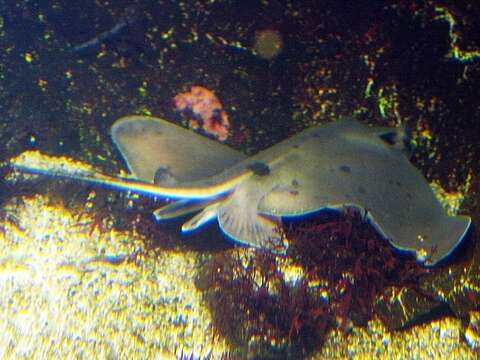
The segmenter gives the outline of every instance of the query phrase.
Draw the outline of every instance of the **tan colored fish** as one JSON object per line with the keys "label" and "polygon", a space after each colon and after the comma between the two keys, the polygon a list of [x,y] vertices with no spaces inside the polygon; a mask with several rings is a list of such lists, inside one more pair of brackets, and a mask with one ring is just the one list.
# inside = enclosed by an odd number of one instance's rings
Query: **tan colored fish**
{"label": "tan colored fish", "polygon": [[466,216],[449,216],[438,201],[425,178],[409,161],[404,147],[402,129],[369,127],[348,119],[308,129],[251,157],[246,156],[224,145],[157,118],[138,116],[121,118],[112,126],[112,138],[123,156],[134,179],[119,178],[92,172],[78,172],[62,168],[47,171],[33,166],[13,165],[24,171],[40,172],[87,181],[176,200],[154,212],[158,220],[181,216],[193,212],[199,212],[182,226],[183,232],[196,229],[210,220],[217,219],[221,230],[235,241],[255,247],[280,249],[283,245],[282,217],[297,217],[325,209],[344,209],[351,206],[360,209],[383,236],[397,249],[415,252],[420,261],[428,260],[433,265],[451,253],[466,235],[472,221]]}

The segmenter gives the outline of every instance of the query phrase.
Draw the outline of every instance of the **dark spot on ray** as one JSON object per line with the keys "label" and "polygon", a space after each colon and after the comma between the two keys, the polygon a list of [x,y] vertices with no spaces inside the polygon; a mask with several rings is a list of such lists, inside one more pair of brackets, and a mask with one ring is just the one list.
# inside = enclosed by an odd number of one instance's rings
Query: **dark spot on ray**
{"label": "dark spot on ray", "polygon": [[289,192],[291,195],[297,196],[299,193],[298,191],[294,190],[293,190]]}
{"label": "dark spot on ray", "polygon": [[389,179],[388,182],[388,184],[393,185],[393,180]]}
{"label": "dark spot on ray", "polygon": [[298,180],[294,179],[293,179],[291,183],[292,185],[292,186],[296,187],[300,185],[299,184]]}
{"label": "dark spot on ray", "polygon": [[160,166],[156,171],[154,175],[154,183],[158,185],[161,184],[171,184],[175,182],[175,178],[171,172],[168,167],[166,167]]}
{"label": "dark spot on ray", "polygon": [[255,175],[261,176],[265,176],[270,174],[270,167],[266,164],[262,162],[253,162],[247,166],[248,169],[254,172]]}
{"label": "dark spot on ray", "polygon": [[360,186],[358,188],[359,193],[364,194],[366,193],[366,191],[364,187]]}
{"label": "dark spot on ray", "polygon": [[293,144],[292,147],[295,148],[299,148],[299,145],[297,144]]}
{"label": "dark spot on ray", "polygon": [[400,187],[402,186],[402,185],[400,181],[396,181],[395,184]]}
{"label": "dark spot on ray", "polygon": [[339,167],[339,170],[346,173],[350,173],[351,172],[351,168],[350,167],[346,165],[343,165]]}
{"label": "dark spot on ray", "polygon": [[407,193],[406,197],[407,195],[407,198],[412,199],[413,197],[414,196],[410,193]]}

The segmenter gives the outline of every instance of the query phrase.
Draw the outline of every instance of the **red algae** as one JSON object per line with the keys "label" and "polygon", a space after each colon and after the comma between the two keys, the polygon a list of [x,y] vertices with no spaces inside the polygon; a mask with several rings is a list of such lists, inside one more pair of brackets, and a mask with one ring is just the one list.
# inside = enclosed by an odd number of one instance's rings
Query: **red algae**
{"label": "red algae", "polygon": [[[344,215],[325,215],[303,221],[291,222],[283,226],[290,245],[286,256],[280,256],[267,251],[235,249],[219,253],[205,266],[205,270],[197,285],[204,290],[211,310],[217,332],[229,340],[243,355],[268,356],[274,353],[287,358],[298,358],[319,349],[329,330],[335,327],[348,331],[352,324],[363,326],[375,315],[375,303],[390,287],[409,288],[419,292],[419,279],[430,270],[417,263],[413,256],[396,252],[357,212],[348,212]],[[281,264],[286,261],[291,265],[301,269],[301,273],[293,280],[283,272]]]}
{"label": "red algae", "polygon": [[375,300],[389,287],[407,287],[420,292],[419,285],[419,279],[430,271],[426,268],[420,265],[411,254],[399,253],[394,250],[389,243],[376,232],[373,227],[365,222],[357,212],[348,212],[344,215],[331,215],[326,219],[321,218],[288,225],[286,232],[288,237],[293,240],[290,255],[302,265],[310,281],[323,281],[328,283],[330,303],[340,325],[345,326],[351,321],[356,325],[365,325],[373,316]]}
{"label": "red algae", "polygon": [[219,254],[209,263],[202,279],[196,284],[206,291],[208,302],[212,310],[213,319],[217,332],[228,339],[241,353],[245,357],[264,355],[272,350],[292,355],[310,352],[320,344],[326,332],[332,326],[333,321],[326,303],[318,294],[316,289],[310,287],[304,279],[294,284],[289,284],[277,267],[277,257],[269,252],[257,251],[250,257],[243,256],[240,250],[235,249]]}
{"label": "red algae", "polygon": [[201,128],[207,133],[214,136],[223,142],[229,137],[230,124],[228,115],[225,111],[220,101],[213,91],[201,86],[196,85],[191,87],[191,90],[176,95],[173,100],[176,110],[183,113],[191,113],[195,119],[189,119],[189,124],[191,128],[196,129]]}

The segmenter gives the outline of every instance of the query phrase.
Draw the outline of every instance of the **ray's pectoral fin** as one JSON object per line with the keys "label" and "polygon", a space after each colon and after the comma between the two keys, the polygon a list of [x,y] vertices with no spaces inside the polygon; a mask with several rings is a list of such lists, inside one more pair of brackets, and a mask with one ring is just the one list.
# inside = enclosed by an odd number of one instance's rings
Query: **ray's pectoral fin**
{"label": "ray's pectoral fin", "polygon": [[116,121],[111,128],[112,139],[126,162],[132,175],[139,179],[149,183],[165,186],[177,185],[181,183],[195,181],[214,175],[244,159],[246,156],[236,150],[164,120],[158,118],[136,115],[122,118]]}
{"label": "ray's pectoral fin", "polygon": [[182,225],[182,232],[187,232],[195,230],[218,217],[218,210],[221,205],[221,201],[212,204],[206,207],[199,213]]}
{"label": "ray's pectoral fin", "polygon": [[[427,260],[426,265],[431,265],[436,263],[451,253],[463,240],[466,237],[471,225],[471,218],[463,215],[459,215],[457,216],[446,216],[440,221],[438,221],[432,231],[431,240],[426,242],[431,246],[427,251]],[[416,256],[419,257],[418,251]]]}
{"label": "ray's pectoral fin", "polygon": [[153,213],[157,221],[172,219],[193,213],[199,211],[203,209],[213,202],[211,199],[202,200],[198,200],[182,199],[183,200],[178,200],[155,210]]}
{"label": "ray's pectoral fin", "polygon": [[284,236],[282,226],[281,218],[277,216],[258,214],[258,200],[263,194],[254,189],[246,187],[242,187],[236,189],[232,195],[227,199],[223,203],[218,209],[218,219],[219,225],[223,232],[233,239],[234,241],[258,248],[265,248],[279,252],[285,252]]}
{"label": "ray's pectoral fin", "polygon": [[218,213],[219,224],[223,232],[233,239],[234,241],[258,248],[265,248],[281,252],[285,250],[283,242],[284,237],[282,231],[281,219],[279,217],[245,213],[234,214],[224,209]]}

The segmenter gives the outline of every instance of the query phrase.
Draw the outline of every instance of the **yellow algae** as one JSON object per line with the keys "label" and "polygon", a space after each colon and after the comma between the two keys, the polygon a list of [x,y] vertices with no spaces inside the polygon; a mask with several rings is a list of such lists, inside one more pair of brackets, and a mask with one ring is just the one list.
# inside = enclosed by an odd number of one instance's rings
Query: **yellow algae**
{"label": "yellow algae", "polygon": [[90,226],[79,226],[77,214],[62,207],[50,205],[44,196],[36,196],[6,203],[3,210],[15,217],[18,228],[7,223],[4,232],[0,234],[2,253],[0,257],[0,358],[127,358],[132,359],[161,358],[165,354],[212,354],[216,359],[227,350],[223,340],[213,336],[210,313],[204,306],[201,295],[194,285],[197,270],[196,253],[161,250],[129,261],[139,250],[144,251],[142,238],[130,232],[111,231],[89,235]]}
{"label": "yellow algae", "polygon": [[27,63],[31,63],[33,61],[34,57],[32,53],[28,52],[24,54],[24,59]]}
{"label": "yellow algae", "polygon": [[377,97],[378,104],[377,105],[380,114],[382,118],[394,117],[398,120],[402,119],[399,112],[399,102],[397,90],[395,83],[381,88],[378,90]]}
{"label": "yellow algae", "polygon": [[453,216],[457,214],[463,201],[464,201],[465,195],[468,191],[471,181],[471,173],[467,178],[466,183],[462,185],[459,191],[452,192],[448,192],[443,189],[439,182],[435,181],[431,182],[430,185],[436,196],[449,215]]}
{"label": "yellow algae", "polygon": [[147,107],[143,106],[142,106],[137,110],[138,112],[139,113],[147,116],[151,116],[152,114],[152,113]]}
{"label": "yellow algae", "polygon": [[46,91],[46,88],[48,84],[48,81],[44,79],[39,79],[37,80],[37,84],[41,89],[42,91]]}
{"label": "yellow algae", "polygon": [[390,332],[385,328],[379,320],[370,321],[367,327],[354,327],[349,335],[344,335],[340,330],[336,330],[327,336],[326,342],[322,350],[310,359],[370,359],[374,358],[389,359],[409,359],[413,357],[418,360],[437,359],[477,359],[475,353],[461,339],[460,331],[461,327],[461,321],[453,318],[445,318],[410,328],[404,331]]}
{"label": "yellow algae", "polygon": [[0,259],[0,281],[7,281],[13,278],[20,278],[28,276],[29,272],[31,271],[21,258],[14,258],[9,256]]}
{"label": "yellow algae", "polygon": [[51,156],[44,154],[36,150],[26,151],[16,157],[11,159],[10,163],[15,166],[21,167],[23,166],[28,167],[30,166],[47,171],[54,171],[54,169],[61,169],[73,172],[77,171],[92,172],[96,169],[92,165],[63,156]]}
{"label": "yellow algae", "polygon": [[421,131],[419,135],[421,135],[419,136],[428,140],[432,140],[433,138],[431,131],[429,129],[425,129]]}
{"label": "yellow algae", "polygon": [[297,264],[293,264],[290,258],[278,258],[277,265],[278,269],[283,275],[286,282],[294,283],[306,275],[305,274],[303,267]]}
{"label": "yellow algae", "polygon": [[472,63],[480,59],[480,50],[476,49],[470,50],[462,50],[458,44],[461,38],[461,34],[455,29],[457,25],[457,21],[453,15],[452,11],[447,8],[439,6],[435,6],[435,11],[438,15],[435,16],[434,20],[439,20],[446,21],[449,26],[450,50],[446,56],[456,60],[462,63]]}
{"label": "yellow algae", "polygon": [[371,96],[371,93],[372,87],[374,83],[374,79],[371,77],[370,76],[367,80],[367,84],[365,88],[364,95],[365,98],[367,98]]}
{"label": "yellow algae", "polygon": [[[79,226],[77,214],[62,207],[50,205],[44,196],[36,196],[18,201],[12,200],[2,209],[16,218],[16,225],[5,223],[4,232],[0,232],[0,245],[3,249],[0,258],[0,358],[123,358],[136,359],[174,357],[180,353],[206,357],[211,352],[213,360],[219,358],[229,350],[223,340],[213,334],[211,316],[194,284],[197,273],[197,253],[167,250],[148,252],[134,262],[127,259],[140,251],[144,251],[142,238],[130,232],[110,231],[89,236],[90,226]],[[342,358],[365,359],[380,355],[384,358],[405,358],[414,352],[419,359],[449,357],[466,359],[473,358],[472,351],[459,339],[460,321],[448,318],[421,325],[402,332],[389,332],[379,321],[372,321],[367,328],[353,328],[349,335],[334,331],[328,335],[324,346],[313,358]],[[278,265],[294,279],[299,270],[287,261],[279,261]],[[239,250],[239,255],[249,259],[249,250]]]}
{"label": "yellow algae", "polygon": [[468,326],[465,330],[465,339],[472,349],[473,348],[476,352],[480,351],[480,311],[470,311],[469,314],[470,320]]}

